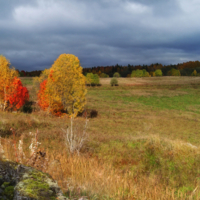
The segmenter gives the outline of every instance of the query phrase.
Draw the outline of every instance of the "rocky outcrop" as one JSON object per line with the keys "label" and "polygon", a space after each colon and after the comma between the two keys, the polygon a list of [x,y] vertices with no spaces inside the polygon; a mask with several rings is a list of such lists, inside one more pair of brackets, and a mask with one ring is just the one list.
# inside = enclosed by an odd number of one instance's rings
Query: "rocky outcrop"
{"label": "rocky outcrop", "polygon": [[67,198],[63,196],[63,194],[61,190],[58,186],[56,182],[52,179],[50,175],[47,174],[30,167],[25,166],[20,164],[8,161],[0,160],[0,200],[58,200],[67,200]]}

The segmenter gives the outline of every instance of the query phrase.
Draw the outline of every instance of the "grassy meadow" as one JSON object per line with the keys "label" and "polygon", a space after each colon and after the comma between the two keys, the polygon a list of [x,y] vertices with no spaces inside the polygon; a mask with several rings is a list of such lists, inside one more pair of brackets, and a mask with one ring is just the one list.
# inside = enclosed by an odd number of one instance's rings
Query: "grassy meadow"
{"label": "grassy meadow", "polygon": [[[200,199],[200,109],[200,77],[151,77],[147,78],[118,78],[119,86],[110,86],[110,78],[100,78],[101,86],[88,87],[86,109],[94,109],[98,111],[98,116],[89,120],[87,132],[88,137],[79,155],[69,155],[66,147],[62,128],[66,130],[71,120],[66,116],[61,117],[49,116],[35,105],[32,113],[28,114],[23,112],[13,113],[0,113],[0,128],[1,142],[4,152],[4,156],[8,159],[16,161],[17,146],[19,140],[23,140],[24,157],[20,161],[24,164],[30,165],[50,174],[59,184],[69,199],[77,199],[84,195],[86,199],[115,200],[144,200],[150,199],[154,200],[169,199]],[[38,129],[37,141],[41,143],[38,147],[39,151],[46,152],[45,156],[32,159],[29,148],[32,137],[30,133],[36,133]],[[21,78],[23,85],[28,88],[31,101],[38,101],[33,89],[33,78]],[[77,131],[82,131],[86,120],[82,117],[77,117],[74,122]],[[9,128],[15,129],[15,135]]]}

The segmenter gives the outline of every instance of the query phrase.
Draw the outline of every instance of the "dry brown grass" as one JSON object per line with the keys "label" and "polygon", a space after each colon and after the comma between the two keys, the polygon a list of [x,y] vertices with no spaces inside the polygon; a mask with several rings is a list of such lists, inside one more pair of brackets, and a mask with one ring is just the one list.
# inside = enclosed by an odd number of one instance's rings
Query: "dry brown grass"
{"label": "dry brown grass", "polygon": [[[76,155],[70,156],[68,153],[64,141],[64,136],[61,128],[66,129],[69,124],[69,119],[67,116],[59,118],[48,115],[40,110],[31,114],[17,113],[0,113],[0,134],[11,135],[6,138],[1,139],[4,151],[4,156],[8,159],[16,161],[16,151],[13,145],[14,144],[12,132],[8,132],[12,126],[16,131],[16,146],[23,135],[24,146],[23,148],[26,158],[20,162],[30,165],[50,174],[56,179],[63,190],[71,195],[71,199],[82,196],[88,196],[89,199],[117,199],[121,200],[146,199],[158,200],[163,199],[199,199],[200,194],[199,185],[197,177],[191,175],[194,181],[185,186],[190,189],[186,190],[173,186],[177,184],[178,180],[167,185],[163,180],[166,178],[155,173],[145,171],[145,162],[143,158],[146,154],[146,149],[151,143],[153,148],[157,149],[158,154],[162,151],[161,159],[168,159],[167,154],[170,158],[171,154],[179,156],[189,155],[189,157],[194,158],[199,156],[199,148],[194,149],[184,145],[189,142],[196,146],[200,146],[199,137],[200,124],[199,121],[200,117],[198,112],[162,109],[154,109],[150,106],[141,104],[136,102],[126,102],[120,97],[145,96],[155,96],[159,97],[166,96],[170,98],[175,96],[189,94],[188,87],[193,94],[199,91],[197,87],[200,82],[200,77],[154,77],[150,78],[119,78],[119,87],[109,87],[109,79],[101,79],[102,87],[88,87],[88,96],[87,108],[98,110],[98,117],[89,120],[89,126],[88,133],[90,137],[87,143],[81,151],[80,157]],[[35,156],[31,156],[29,148],[32,136],[28,132],[34,133],[38,130],[38,141],[42,143],[38,147],[38,151],[47,153],[42,157],[39,153]],[[126,84],[138,84],[142,84],[139,86],[126,86]],[[191,105],[191,109],[198,110],[198,107]],[[31,92],[33,100],[35,98],[35,94]],[[109,98],[112,92],[114,98]],[[76,120],[83,121],[82,117]],[[31,84],[29,88],[31,90]]]}
{"label": "dry brown grass", "polygon": [[[132,78],[121,78],[123,77],[118,78],[118,84],[121,85],[142,85],[177,85],[194,84],[199,84],[200,82],[200,77],[189,77],[183,76],[185,77],[179,77],[166,76],[162,77],[150,77]],[[110,80],[113,78],[100,78],[100,82],[103,86],[106,85],[110,85]]]}
{"label": "dry brown grass", "polygon": [[[107,198],[119,200],[124,199],[130,200],[137,199],[150,199],[154,200],[175,199],[199,199],[199,187],[187,194],[183,194],[182,192],[169,187],[165,187],[155,175],[147,176],[139,174],[136,174],[132,171],[126,171],[114,168],[112,165],[104,162],[100,159],[88,156],[76,156],[78,155],[69,156],[65,150],[59,151],[46,151],[45,157],[38,154],[34,157],[28,156],[30,153],[24,145],[24,152],[27,159],[22,159],[21,164],[28,164],[46,173],[49,173],[58,183],[65,192],[72,191],[74,192],[76,197],[81,197],[82,191],[90,191],[89,195],[91,199],[107,199]],[[173,154],[190,151],[195,154],[199,154],[199,149],[193,149],[178,140],[176,142],[168,140],[169,148],[173,150]],[[3,147],[5,157],[10,160],[17,160],[15,155],[16,151],[13,145],[12,145],[14,141],[9,139],[1,139],[1,143]],[[155,135],[143,138],[133,138],[136,140],[144,139],[154,143],[158,148],[161,144],[161,139]]]}

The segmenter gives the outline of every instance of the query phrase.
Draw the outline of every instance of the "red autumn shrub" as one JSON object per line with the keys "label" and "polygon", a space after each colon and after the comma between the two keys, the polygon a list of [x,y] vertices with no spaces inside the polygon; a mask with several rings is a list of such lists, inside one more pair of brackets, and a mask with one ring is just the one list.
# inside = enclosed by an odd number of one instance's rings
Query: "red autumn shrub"
{"label": "red autumn shrub", "polygon": [[13,80],[13,81],[9,87],[8,85],[8,94],[6,95],[6,99],[9,103],[9,108],[16,110],[17,110],[22,107],[25,103],[25,102],[29,100],[29,94],[27,88],[23,86],[20,79],[16,77]]}

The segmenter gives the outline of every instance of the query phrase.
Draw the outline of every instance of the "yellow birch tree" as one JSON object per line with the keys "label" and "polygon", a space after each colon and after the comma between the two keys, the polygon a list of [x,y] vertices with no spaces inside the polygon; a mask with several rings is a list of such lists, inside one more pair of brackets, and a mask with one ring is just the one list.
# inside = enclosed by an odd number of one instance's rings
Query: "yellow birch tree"
{"label": "yellow birch tree", "polygon": [[68,114],[76,116],[78,113],[82,111],[86,102],[85,96],[86,94],[85,78],[83,74],[82,73],[82,68],[79,61],[78,57],[75,56],[71,54],[61,54],[49,70],[47,80],[45,93],[46,93],[49,99],[49,110],[56,109],[56,105],[59,109],[60,105],[62,105],[62,107]]}

